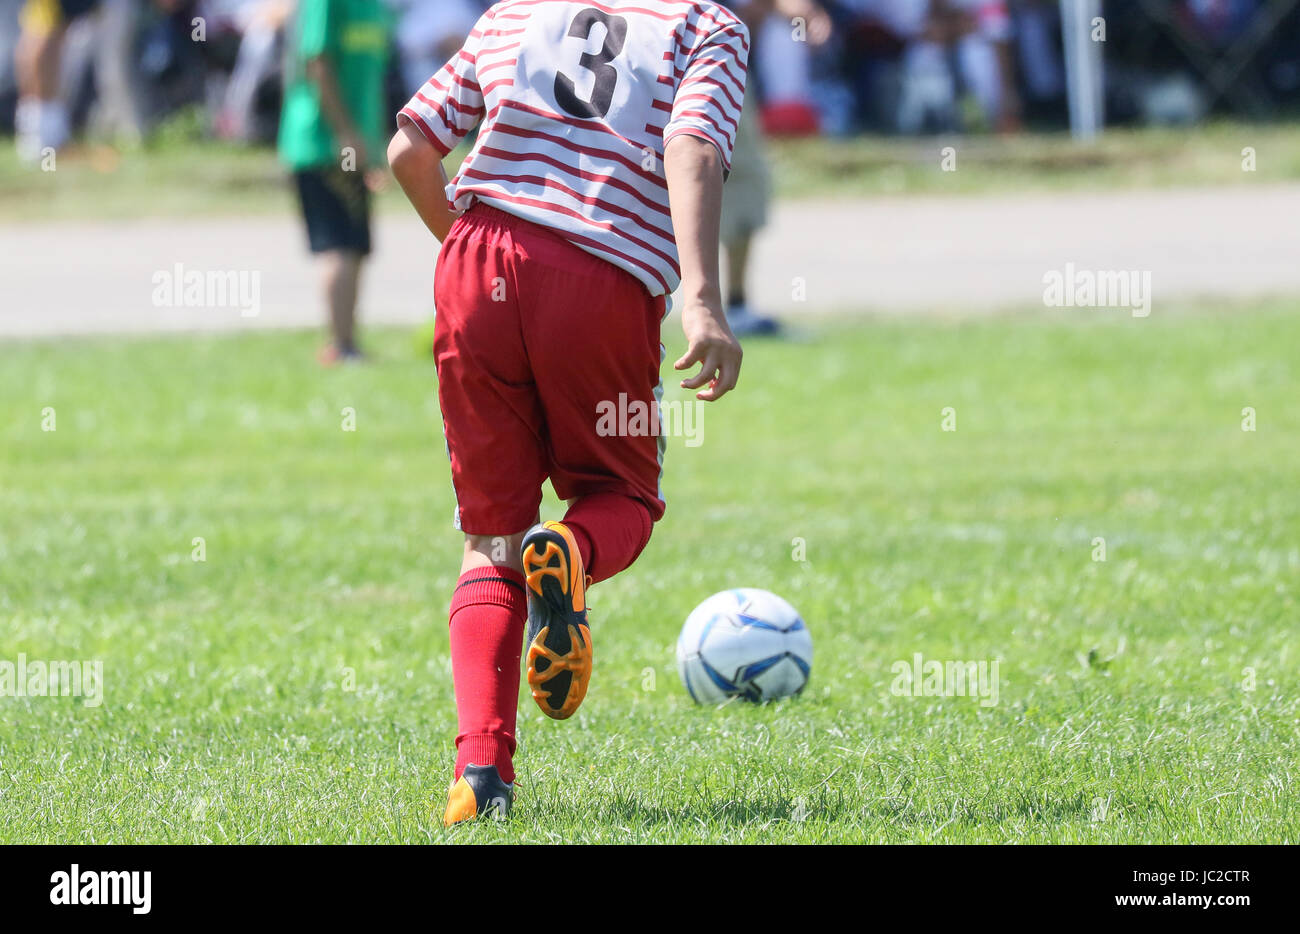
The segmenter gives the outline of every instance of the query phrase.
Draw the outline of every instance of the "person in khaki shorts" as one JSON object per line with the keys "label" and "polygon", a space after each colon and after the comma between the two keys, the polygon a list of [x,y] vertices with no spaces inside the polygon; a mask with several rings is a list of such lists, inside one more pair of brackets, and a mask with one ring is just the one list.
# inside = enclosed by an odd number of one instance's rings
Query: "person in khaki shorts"
{"label": "person in khaki shorts", "polygon": [[781,325],[776,319],[757,314],[749,308],[745,289],[752,240],[755,234],[766,225],[771,194],[771,170],[766,158],[754,106],[747,96],[739,123],[731,171],[723,191],[720,239],[725,250],[727,273],[727,319],[737,337],[778,334]]}
{"label": "person in khaki shorts", "polygon": [[[778,334],[781,325],[776,319],[757,314],[747,305],[746,284],[751,246],[754,235],[766,225],[771,194],[771,170],[764,151],[762,134],[758,123],[757,106],[751,93],[744,100],[735,141],[731,170],[723,190],[720,239],[725,251],[727,275],[726,317],[736,337]],[[774,8],[770,0],[722,0],[746,25],[753,36],[761,22]]]}

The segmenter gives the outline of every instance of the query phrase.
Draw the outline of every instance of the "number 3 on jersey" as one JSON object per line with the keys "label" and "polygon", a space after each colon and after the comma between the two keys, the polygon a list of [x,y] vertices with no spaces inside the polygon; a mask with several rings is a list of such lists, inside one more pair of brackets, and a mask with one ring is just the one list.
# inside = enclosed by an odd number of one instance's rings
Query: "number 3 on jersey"
{"label": "number 3 on jersey", "polygon": [[579,118],[605,118],[609,111],[618,77],[618,70],[610,63],[622,50],[627,34],[626,18],[587,7],[574,18],[567,35],[585,40],[590,38],[593,26],[597,23],[603,24],[606,31],[603,47],[596,53],[582,53],[578,65],[594,75],[593,88],[590,100],[583,100],[577,95],[575,81],[562,71],[557,73],[554,85],[555,98],[559,106],[568,113]]}

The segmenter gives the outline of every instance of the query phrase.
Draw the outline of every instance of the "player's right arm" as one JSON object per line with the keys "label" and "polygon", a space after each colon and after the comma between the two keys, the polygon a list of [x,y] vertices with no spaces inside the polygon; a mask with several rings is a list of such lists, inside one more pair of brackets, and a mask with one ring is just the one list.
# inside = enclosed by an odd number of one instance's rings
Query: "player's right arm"
{"label": "player's right arm", "polygon": [[446,191],[448,180],[442,161],[442,154],[409,122],[401,125],[389,144],[387,152],[389,163],[395,177],[423,222],[440,242],[445,239],[458,214],[447,200]]}
{"label": "player's right arm", "polygon": [[389,163],[396,178],[424,223],[440,241],[445,238],[459,213],[447,200],[446,188],[449,182],[441,161],[484,115],[484,98],[476,75],[478,48],[484,32],[490,28],[493,11],[489,10],[478,21],[461,50],[419,89],[398,115],[398,130],[388,146]]}

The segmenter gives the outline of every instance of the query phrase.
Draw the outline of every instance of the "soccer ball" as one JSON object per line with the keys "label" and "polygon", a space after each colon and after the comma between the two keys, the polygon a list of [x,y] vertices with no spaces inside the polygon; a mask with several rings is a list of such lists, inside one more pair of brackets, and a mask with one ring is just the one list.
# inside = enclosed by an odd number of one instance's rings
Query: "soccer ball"
{"label": "soccer ball", "polygon": [[678,671],[689,693],[697,703],[721,703],[735,696],[756,703],[800,693],[809,679],[813,652],[810,632],[796,610],[782,598],[762,589],[738,588],[717,593],[700,603],[687,618],[677,644]]}

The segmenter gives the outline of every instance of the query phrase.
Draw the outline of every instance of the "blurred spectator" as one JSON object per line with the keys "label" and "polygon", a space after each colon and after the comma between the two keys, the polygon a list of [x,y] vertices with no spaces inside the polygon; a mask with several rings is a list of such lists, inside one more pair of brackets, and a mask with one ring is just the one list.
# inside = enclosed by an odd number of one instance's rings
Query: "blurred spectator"
{"label": "blurred spectator", "polygon": [[775,0],[761,5],[755,4],[755,14],[749,24],[754,48],[753,68],[762,97],[762,120],[765,132],[771,135],[805,135],[817,133],[822,126],[814,86],[815,59],[825,51],[832,34],[832,21],[825,8],[816,0]]}
{"label": "blurred spectator", "polygon": [[232,37],[238,49],[228,79],[218,70],[210,96],[218,100],[213,121],[214,130],[218,136],[226,139],[249,140],[259,136],[256,127],[256,105],[260,89],[277,74],[281,49],[280,40],[293,8],[292,0],[200,0],[198,11],[207,23],[208,41],[219,41],[225,37]]}
{"label": "blurred spectator", "polygon": [[322,364],[331,365],[362,359],[355,333],[355,316],[362,264],[371,251],[370,190],[377,186],[391,117],[386,111],[385,82],[391,38],[390,13],[379,0],[300,0],[291,35],[279,143],[280,156],[293,173],[311,252],[318,258],[332,339],[319,355]]}
{"label": "blurred spectator", "polygon": [[411,96],[447,61],[459,50],[486,6],[474,0],[388,0],[398,16],[396,38],[405,93],[403,101]]}
{"label": "blurred spectator", "polygon": [[888,18],[881,13],[882,0],[827,0],[829,11],[840,39],[843,78],[854,102],[854,118],[859,127],[880,130],[892,130],[895,123],[898,65],[905,43]]}
{"label": "blurred spectator", "polygon": [[1025,116],[1048,120],[1063,126],[1067,116],[1065,109],[1065,77],[1061,51],[1056,40],[1060,33],[1059,0],[1022,0],[1013,6],[1013,29],[1018,48],[1018,64],[1022,82]]}
{"label": "blurred spectator", "polygon": [[98,106],[97,125],[108,136],[134,143],[139,141],[144,132],[144,117],[141,111],[138,71],[134,63],[134,41],[144,0],[102,0],[98,21],[93,24],[92,48],[95,87]]}
{"label": "blurred spectator", "polygon": [[1006,131],[1019,128],[1020,114],[1008,0],[830,0],[832,17],[843,34],[846,79],[853,90],[862,124],[907,133],[959,129],[963,124],[961,102],[964,93],[974,99],[980,123]]}
{"label": "blurred spectator", "polygon": [[[153,0],[151,5],[148,0],[136,40],[139,76],[144,86],[142,107],[150,122],[156,123],[178,109],[204,101],[204,61],[220,43],[207,36],[206,23],[198,17],[196,0]],[[201,25],[203,40],[196,39],[196,29]]]}
{"label": "blurred spectator", "polygon": [[1216,48],[1225,48],[1245,33],[1260,6],[1260,0],[1183,0],[1179,5],[1178,14],[1190,31],[1198,35],[1208,44]]}
{"label": "blurred spectator", "polygon": [[[748,97],[757,107],[756,120],[770,134],[847,133],[856,130],[911,133],[971,129],[1015,130],[1026,120],[1036,127],[1062,127],[1067,118],[1059,0],[748,0],[752,44]],[[97,134],[130,141],[173,111],[196,104],[203,106],[215,136],[252,142],[275,139],[280,118],[285,24],[299,0],[0,0],[0,133],[14,124],[20,156],[29,161],[64,144],[84,126]],[[1188,123],[1215,109],[1264,118],[1281,106],[1300,107],[1300,3],[1286,10],[1259,0],[1169,0],[1148,4],[1104,0],[1108,120]],[[378,0],[399,24],[392,38],[395,56],[387,93],[402,102],[459,47],[488,0]]]}
{"label": "blurred spectator", "polygon": [[[89,123],[101,136],[130,143],[142,138],[148,121],[148,98],[160,75],[149,72],[156,45],[150,42],[160,9],[181,5],[175,0],[21,0],[20,33],[12,53],[12,75],[19,94],[14,117],[19,156],[26,161],[35,161],[43,151],[61,149],[82,123]],[[9,31],[0,27],[0,44]],[[6,59],[5,50],[0,47],[0,63]]]}
{"label": "blurred spectator", "polygon": [[1010,49],[1010,20],[1005,0],[879,0],[878,14],[904,41],[900,92],[897,110],[897,127],[904,134],[928,130],[951,130],[961,127],[959,88],[974,97],[983,123],[1004,132],[1020,128],[1019,103],[1013,80],[1013,64]]}
{"label": "blurred spectator", "polygon": [[20,33],[19,16],[21,5],[20,0],[0,0],[0,133],[6,134],[12,132],[14,115],[18,94],[15,61],[15,55]]}
{"label": "blurred spectator", "polygon": [[[45,152],[61,150],[71,138],[71,123],[61,81],[62,52],[69,25],[81,18],[96,14],[101,0],[28,0],[21,11],[21,32],[14,58],[19,95],[15,115],[18,155],[24,161],[34,163],[40,160]],[[121,83],[110,76],[103,89],[111,93]],[[110,66],[114,64],[114,56],[105,54],[103,61]],[[124,0],[113,3],[120,9]]]}

